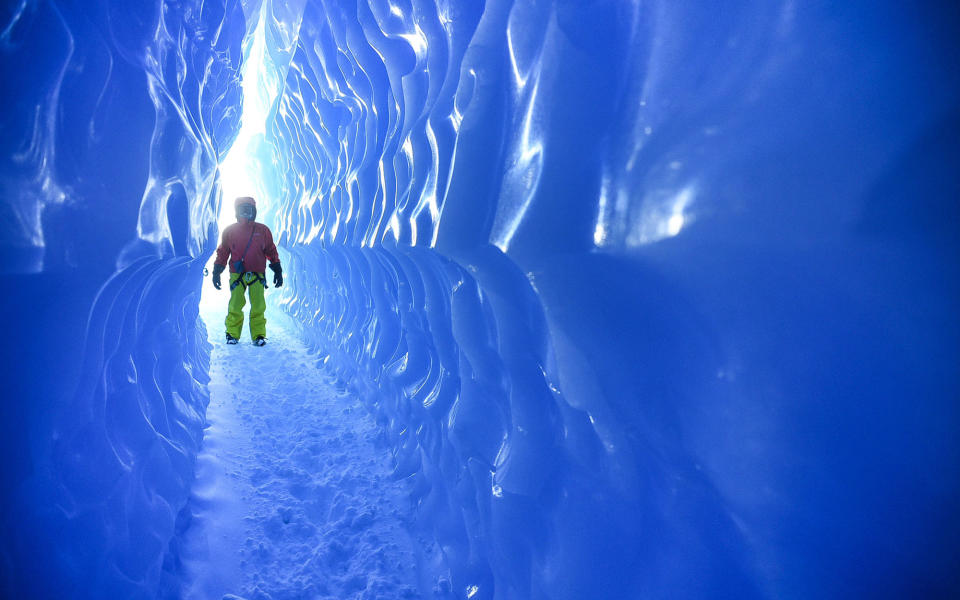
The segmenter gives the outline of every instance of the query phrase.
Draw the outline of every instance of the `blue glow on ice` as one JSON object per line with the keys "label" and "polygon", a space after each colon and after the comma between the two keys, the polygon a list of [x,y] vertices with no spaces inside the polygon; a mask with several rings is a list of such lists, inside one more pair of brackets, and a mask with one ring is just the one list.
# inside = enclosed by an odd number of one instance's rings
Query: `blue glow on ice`
{"label": "blue glow on ice", "polygon": [[956,8],[951,3],[734,1],[704,7],[666,1],[232,0],[85,3],[23,0],[0,9],[2,250],[5,257],[8,387],[0,422],[3,454],[0,566],[3,597],[155,598],[192,480],[207,407],[210,348],[197,308],[219,226],[232,221],[232,196],[253,192],[281,250],[287,284],[270,292],[271,310],[286,312],[321,368],[370,409],[395,464],[394,477],[408,485],[419,538],[443,550],[437,594],[459,599],[949,597],[959,591],[960,351],[959,135]]}

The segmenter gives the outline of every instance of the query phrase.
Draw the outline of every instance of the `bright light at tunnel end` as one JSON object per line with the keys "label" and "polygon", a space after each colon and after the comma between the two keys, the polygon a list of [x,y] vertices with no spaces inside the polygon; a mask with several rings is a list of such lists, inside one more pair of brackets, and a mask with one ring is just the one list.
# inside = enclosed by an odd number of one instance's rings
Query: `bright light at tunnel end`
{"label": "bright light at tunnel end", "polygon": [[[251,196],[256,198],[259,216],[272,203],[265,191],[263,168],[255,156],[258,145],[263,143],[267,122],[280,91],[279,80],[268,70],[273,68],[266,47],[266,25],[268,18],[266,11],[268,3],[264,3],[260,10],[257,25],[252,35],[252,41],[245,52],[241,72],[241,85],[243,100],[240,129],[233,143],[218,166],[222,194],[218,219],[218,231],[222,231],[236,220],[232,202],[238,196]],[[222,299],[204,287],[200,303],[206,309],[221,308]],[[216,256],[211,256],[208,265],[210,269]]]}
{"label": "bright light at tunnel end", "polygon": [[261,142],[266,131],[266,123],[279,90],[268,75],[269,62],[266,49],[265,30],[267,15],[263,12],[268,3],[264,3],[248,52],[244,57],[242,73],[243,108],[240,127],[237,137],[219,166],[221,186],[223,192],[218,224],[221,231],[235,220],[233,212],[233,199],[239,196],[254,196],[257,200],[259,214],[263,214],[263,210],[271,201],[263,193],[263,174],[254,156],[257,144]]}

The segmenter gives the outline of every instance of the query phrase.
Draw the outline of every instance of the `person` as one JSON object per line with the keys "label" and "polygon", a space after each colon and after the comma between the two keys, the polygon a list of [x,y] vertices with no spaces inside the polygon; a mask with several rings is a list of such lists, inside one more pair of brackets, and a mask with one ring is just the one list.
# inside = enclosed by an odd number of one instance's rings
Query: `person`
{"label": "person", "polygon": [[245,296],[249,291],[250,307],[249,329],[254,345],[261,346],[266,345],[266,327],[264,291],[267,286],[265,277],[266,265],[269,258],[275,287],[281,287],[283,283],[282,269],[270,229],[266,225],[256,222],[256,203],[253,197],[238,197],[235,201],[237,223],[232,224],[223,231],[220,245],[217,249],[213,270],[213,284],[216,289],[221,290],[221,275],[229,263],[231,296],[228,305],[228,311],[225,321],[227,344],[237,344],[242,330],[244,315]]}

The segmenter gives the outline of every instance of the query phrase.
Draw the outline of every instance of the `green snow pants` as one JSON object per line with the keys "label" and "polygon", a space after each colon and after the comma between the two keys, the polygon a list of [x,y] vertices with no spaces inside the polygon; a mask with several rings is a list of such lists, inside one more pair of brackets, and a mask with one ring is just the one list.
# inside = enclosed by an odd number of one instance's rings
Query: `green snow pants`
{"label": "green snow pants", "polygon": [[263,273],[256,273],[257,278],[251,278],[249,273],[246,279],[251,281],[240,280],[242,275],[235,273],[230,273],[231,295],[228,307],[228,313],[225,321],[226,333],[239,340],[243,325],[244,317],[243,310],[246,302],[245,293],[248,289],[251,302],[249,324],[251,339],[255,340],[260,336],[266,337],[266,321],[265,314],[266,306],[264,296]]}

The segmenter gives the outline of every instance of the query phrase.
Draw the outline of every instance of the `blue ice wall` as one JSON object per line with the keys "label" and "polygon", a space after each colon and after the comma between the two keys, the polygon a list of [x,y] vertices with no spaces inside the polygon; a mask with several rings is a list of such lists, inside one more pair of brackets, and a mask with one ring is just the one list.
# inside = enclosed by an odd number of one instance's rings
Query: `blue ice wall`
{"label": "blue ice wall", "polygon": [[287,82],[270,129],[273,222],[291,274],[281,302],[329,366],[362,393],[381,421],[424,528],[444,552],[457,597],[511,599],[942,596],[958,590],[958,300],[958,84],[954,64],[957,9],[947,4],[876,3],[544,1],[359,1],[310,2],[270,24],[277,34],[298,36],[278,60]]}
{"label": "blue ice wall", "polygon": [[[958,176],[957,13],[952,3],[640,2],[625,0],[299,1],[270,3],[268,31],[276,72],[286,84],[263,147],[266,218],[282,247],[288,283],[279,299],[330,368],[362,394],[381,422],[427,538],[440,545],[458,597],[510,599],[765,597],[947,597],[960,589],[958,502]],[[0,588],[4,597],[152,598],[189,482],[202,424],[207,353],[195,315],[202,270],[215,242],[216,164],[238,127],[240,46],[256,2],[18,0],[0,5],[0,166],[7,401],[1,403]]]}
{"label": "blue ice wall", "polygon": [[89,2],[26,0],[4,3],[0,11],[0,80],[2,89],[0,178],[5,330],[3,361],[6,389],[0,421],[2,451],[0,593],[3,598],[153,598],[176,515],[185,502],[206,407],[207,346],[197,310],[203,265],[216,240],[217,161],[237,129],[241,103],[238,74],[245,23],[239,2]]}

